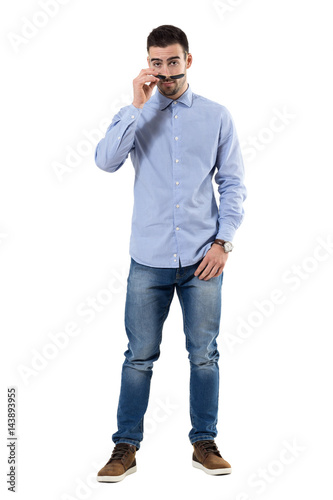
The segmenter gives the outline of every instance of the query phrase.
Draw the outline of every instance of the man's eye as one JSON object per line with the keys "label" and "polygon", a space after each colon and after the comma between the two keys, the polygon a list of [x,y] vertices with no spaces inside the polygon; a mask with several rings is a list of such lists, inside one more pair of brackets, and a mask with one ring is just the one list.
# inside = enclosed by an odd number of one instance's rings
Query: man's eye
{"label": "man's eye", "polygon": [[171,64],[176,65],[178,64],[178,61],[172,61]]}
{"label": "man's eye", "polygon": [[156,67],[160,65],[160,63],[155,63],[154,66]]}

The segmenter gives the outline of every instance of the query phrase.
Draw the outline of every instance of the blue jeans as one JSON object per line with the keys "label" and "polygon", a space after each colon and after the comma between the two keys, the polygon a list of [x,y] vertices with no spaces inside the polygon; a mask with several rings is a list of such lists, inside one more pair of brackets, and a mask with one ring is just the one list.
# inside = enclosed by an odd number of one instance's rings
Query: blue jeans
{"label": "blue jeans", "polygon": [[193,265],[177,268],[158,268],[142,265],[131,258],[130,270],[127,280],[127,290],[125,308],[125,327],[128,339],[128,347],[125,353],[125,360],[122,367],[121,384],[117,416],[118,431],[111,436],[114,443],[122,442],[133,444],[139,449],[143,437],[144,417],[148,404],[153,364],[159,357],[163,325],[168,315],[175,288],[180,302],[183,316],[183,328],[186,338],[186,347],[190,364],[190,415],[192,428],[189,433],[189,439],[192,444],[196,441],[215,438],[217,434],[218,401],[219,397],[219,371],[218,364],[219,354],[216,341],[219,331],[221,311],[221,289],[223,274],[205,281],[194,274],[202,259]]}

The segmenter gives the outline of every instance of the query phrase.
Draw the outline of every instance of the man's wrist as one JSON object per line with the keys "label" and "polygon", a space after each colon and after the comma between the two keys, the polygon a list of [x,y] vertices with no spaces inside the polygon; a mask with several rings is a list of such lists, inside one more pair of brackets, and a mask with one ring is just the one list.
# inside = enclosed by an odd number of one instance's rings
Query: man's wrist
{"label": "man's wrist", "polygon": [[215,239],[212,244],[216,244],[222,247],[225,252],[227,253],[232,251],[234,247],[232,243],[230,241],[226,241],[221,239]]}
{"label": "man's wrist", "polygon": [[135,107],[141,109],[144,107],[144,104],[138,105],[140,104],[136,104],[133,100],[132,105]]}

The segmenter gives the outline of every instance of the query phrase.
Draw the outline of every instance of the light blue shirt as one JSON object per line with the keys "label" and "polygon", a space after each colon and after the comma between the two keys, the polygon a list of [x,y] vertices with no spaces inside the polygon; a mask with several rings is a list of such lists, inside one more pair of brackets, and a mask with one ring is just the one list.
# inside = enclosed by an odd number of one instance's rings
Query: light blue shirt
{"label": "light blue shirt", "polygon": [[[183,267],[193,265],[205,256],[215,238],[231,241],[244,216],[243,203],[247,193],[244,184],[244,166],[236,130],[232,117],[226,107],[194,93],[188,84],[187,89],[176,101],[165,96],[157,89],[141,110],[132,104],[122,107],[114,117],[104,136],[96,146],[95,159],[97,167],[108,172],[115,172],[123,165],[129,154],[135,171],[134,188],[134,200],[129,251],[131,257],[137,262],[148,266],[166,268],[179,268],[179,260]],[[219,208],[216,202],[212,181],[213,174],[219,193]]]}

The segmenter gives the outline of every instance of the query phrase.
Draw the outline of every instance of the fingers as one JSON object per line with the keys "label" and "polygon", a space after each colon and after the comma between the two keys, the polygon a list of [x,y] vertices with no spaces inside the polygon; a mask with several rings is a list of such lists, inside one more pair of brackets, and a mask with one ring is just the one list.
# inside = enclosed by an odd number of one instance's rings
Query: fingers
{"label": "fingers", "polygon": [[150,83],[148,82],[156,83],[160,80],[159,79],[153,76],[146,76],[141,79],[141,83]]}
{"label": "fingers", "polygon": [[152,68],[146,68],[141,70],[140,74],[147,74],[151,75],[154,74],[158,74],[159,72],[159,71]]}
{"label": "fingers", "polygon": [[141,70],[139,74],[133,81],[133,90],[134,94],[133,99],[133,104],[137,107],[142,108],[147,101],[151,96],[154,88],[159,80],[155,75],[159,72],[156,70],[151,68],[147,68]]}
{"label": "fingers", "polygon": [[206,262],[204,258],[203,260],[197,268],[194,273],[194,276],[198,276],[203,270],[206,267],[207,261]]}
{"label": "fingers", "polygon": [[138,78],[134,80],[134,84],[138,86],[142,86],[145,84],[151,84],[151,85],[156,83],[160,80],[159,79],[153,76],[147,75],[145,73],[145,75],[137,77]]}
{"label": "fingers", "polygon": [[152,89],[157,85],[157,81],[149,83],[149,88]]}
{"label": "fingers", "polygon": [[143,75],[143,76],[140,77],[140,76],[135,79],[134,82],[139,83],[137,84],[143,83],[141,84],[148,82],[154,82],[160,80],[154,76],[147,75]]}
{"label": "fingers", "polygon": [[201,273],[199,277],[200,280],[204,280],[206,281],[214,277],[215,277],[219,276],[222,272],[223,268],[221,268],[217,265],[213,266],[212,267],[207,265],[205,269]]}
{"label": "fingers", "polygon": [[217,267],[219,266],[214,266],[210,271],[206,269],[204,272],[204,276],[201,278],[199,275],[199,279],[208,280],[214,277],[215,277],[219,276],[222,272],[222,268]]}
{"label": "fingers", "polygon": [[136,79],[135,80],[141,83],[151,82],[158,81],[158,77],[157,79],[154,75],[158,75],[158,71],[150,68],[147,69],[142,69],[140,73]]}
{"label": "fingers", "polygon": [[224,264],[214,262],[205,257],[197,268],[194,273],[194,276],[198,276],[200,280],[208,280],[212,278],[221,275],[224,267]]}

